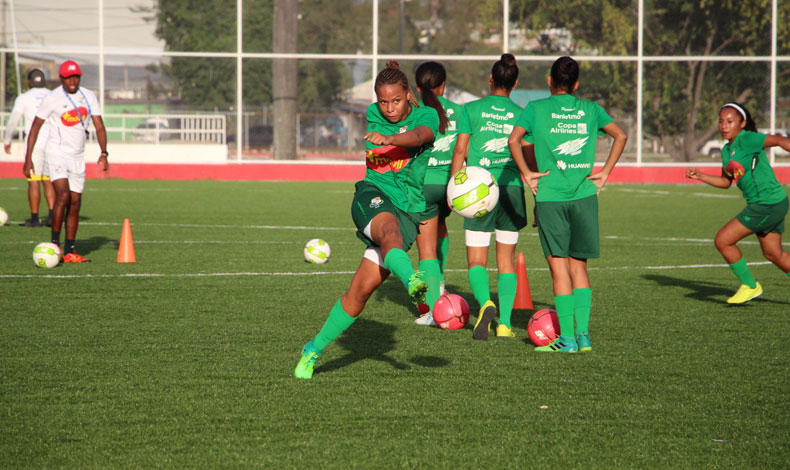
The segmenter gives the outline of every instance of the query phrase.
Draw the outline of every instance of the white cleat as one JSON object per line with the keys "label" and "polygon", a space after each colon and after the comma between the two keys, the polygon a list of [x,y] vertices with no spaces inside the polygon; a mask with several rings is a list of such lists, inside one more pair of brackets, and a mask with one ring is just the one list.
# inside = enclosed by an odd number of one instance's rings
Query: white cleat
{"label": "white cleat", "polygon": [[436,326],[436,323],[431,313],[425,313],[427,314],[422,314],[421,316],[414,320],[414,323],[418,325],[429,326]]}

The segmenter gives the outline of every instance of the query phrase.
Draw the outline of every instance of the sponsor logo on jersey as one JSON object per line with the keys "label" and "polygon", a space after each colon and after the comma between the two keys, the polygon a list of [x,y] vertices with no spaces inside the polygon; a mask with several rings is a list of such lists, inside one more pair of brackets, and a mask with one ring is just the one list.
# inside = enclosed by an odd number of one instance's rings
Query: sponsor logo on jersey
{"label": "sponsor logo on jersey", "polygon": [[557,160],[557,168],[561,170],[572,169],[586,169],[592,167],[592,163],[568,163],[562,160]]}
{"label": "sponsor logo on jersey", "polygon": [[491,165],[491,161],[487,158],[485,157],[481,159],[480,158],[479,165],[483,167],[488,167]]}
{"label": "sponsor logo on jersey", "polygon": [[734,160],[731,160],[727,165],[724,170],[725,174],[732,178],[736,183],[745,173],[745,168],[741,164]]}
{"label": "sponsor logo on jersey", "polygon": [[370,207],[372,208],[376,208],[380,207],[383,203],[383,201],[381,197],[378,196],[372,199],[371,198]]}
{"label": "sponsor logo on jersey", "polygon": [[398,131],[398,134],[402,134],[406,132],[408,130],[408,126],[407,125],[403,125]]}
{"label": "sponsor logo on jersey", "polygon": [[445,152],[449,151],[453,142],[455,141],[457,134],[447,135],[440,138],[434,141],[433,146],[432,152]]}
{"label": "sponsor logo on jersey", "polygon": [[574,156],[580,154],[584,146],[588,142],[589,137],[583,137],[571,140],[570,140],[563,143],[556,147],[553,151],[560,155],[565,155]]}
{"label": "sponsor logo on jersey", "polygon": [[374,171],[378,173],[385,173],[389,171],[397,172],[404,168],[410,157],[409,153],[405,148],[392,145],[370,149],[366,155],[366,166]]}
{"label": "sponsor logo on jersey", "polygon": [[[575,120],[582,119],[585,115],[584,110],[578,110],[576,114],[570,114],[568,113],[564,114],[560,114],[552,112],[551,117],[552,119]],[[566,108],[562,108],[563,111],[566,111]]]}
{"label": "sponsor logo on jersey", "polygon": [[507,147],[507,143],[508,137],[502,137],[489,140],[482,145],[481,150],[486,153],[500,153],[504,151]]}
{"label": "sponsor logo on jersey", "polygon": [[491,119],[503,121],[512,119],[515,117],[513,113],[509,112],[504,115],[493,113],[482,112],[480,117],[487,119]]}
{"label": "sponsor logo on jersey", "polygon": [[61,114],[60,118],[63,125],[68,127],[72,127],[76,125],[80,124],[80,115],[82,116],[82,120],[86,122],[88,115],[88,110],[84,107],[79,107],[79,114],[77,114],[77,110],[73,108]]}

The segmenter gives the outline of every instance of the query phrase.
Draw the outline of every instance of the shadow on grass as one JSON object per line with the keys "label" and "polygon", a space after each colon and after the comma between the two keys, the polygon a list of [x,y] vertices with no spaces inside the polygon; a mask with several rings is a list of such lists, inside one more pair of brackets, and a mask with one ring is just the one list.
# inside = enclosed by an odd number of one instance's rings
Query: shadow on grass
{"label": "shadow on grass", "polygon": [[[319,364],[315,369],[316,373],[327,373],[345,367],[362,360],[375,360],[383,362],[399,370],[406,370],[412,367],[408,364],[401,362],[388,355],[395,348],[396,342],[394,336],[395,326],[363,318],[358,318],[349,332],[340,336],[335,344],[345,350],[346,354],[338,358],[323,364]],[[439,357],[419,356],[410,360],[413,364],[428,367],[439,367],[449,364],[447,360]]]}
{"label": "shadow on grass", "polygon": [[105,237],[101,236],[98,236],[87,239],[81,240],[77,237],[77,246],[78,244],[77,252],[83,255],[88,254],[99,249],[103,246],[107,244],[113,244],[117,248],[119,242],[117,240],[109,239]]}
{"label": "shadow on grass", "polygon": [[[698,281],[661,275],[651,274],[646,274],[641,276],[646,280],[656,282],[659,286],[680,287],[692,290],[684,296],[692,299],[719,304],[726,302],[726,299],[732,296],[735,291],[733,287],[729,285],[725,287],[722,284],[705,281]],[[759,303],[768,303],[790,305],[790,303],[781,301],[776,301],[762,296],[740,305],[730,305],[730,307],[739,307]]]}

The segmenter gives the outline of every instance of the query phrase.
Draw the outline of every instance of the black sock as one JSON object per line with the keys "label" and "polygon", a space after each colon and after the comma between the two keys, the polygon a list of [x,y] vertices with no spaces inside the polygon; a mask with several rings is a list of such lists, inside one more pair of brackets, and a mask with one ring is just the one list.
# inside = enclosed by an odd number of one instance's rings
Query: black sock
{"label": "black sock", "polygon": [[31,221],[34,223],[39,222],[39,214],[37,213],[31,213]]}
{"label": "black sock", "polygon": [[64,250],[64,254],[74,253],[75,251],[75,240],[72,240],[66,239],[65,242]]}
{"label": "black sock", "polygon": [[60,231],[51,231],[51,242],[55,244],[60,245]]}
{"label": "black sock", "polygon": [[52,217],[52,209],[49,209],[48,218],[51,219]]}

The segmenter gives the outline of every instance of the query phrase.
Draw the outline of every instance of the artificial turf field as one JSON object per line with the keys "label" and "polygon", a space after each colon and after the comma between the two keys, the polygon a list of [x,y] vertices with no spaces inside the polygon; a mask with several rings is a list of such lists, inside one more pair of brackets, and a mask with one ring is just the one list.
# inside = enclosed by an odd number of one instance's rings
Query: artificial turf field
{"label": "artificial turf field", "polygon": [[[400,283],[391,278],[376,292],[359,320],[320,357],[312,381],[292,377],[303,344],[317,332],[358,266],[364,245],[356,239],[349,211],[354,183],[326,183],[88,180],[83,203],[77,250],[94,262],[46,270],[35,267],[30,256],[35,243],[49,240],[49,229],[18,227],[28,215],[24,180],[1,179],[0,203],[12,217],[0,230],[0,468],[251,468],[787,468],[790,463],[790,278],[765,261],[754,236],[740,244],[765,294],[741,307],[724,303],[739,285],[711,242],[716,231],[744,205],[739,192],[702,186],[609,185],[600,196],[602,257],[589,263],[593,287],[592,352],[573,355],[535,353],[525,330],[531,311],[515,310],[512,321],[518,338],[473,342],[471,330],[446,331],[412,324],[416,316]],[[534,228],[523,229],[518,251],[524,252],[535,309],[552,306],[551,281]],[[466,278],[461,218],[452,216],[447,288],[467,298],[475,315],[477,308]],[[135,265],[115,262],[123,218],[131,219],[137,259]],[[330,263],[314,266],[303,262],[303,244],[318,236],[332,244]],[[491,270],[492,292],[496,292],[496,272]]]}

